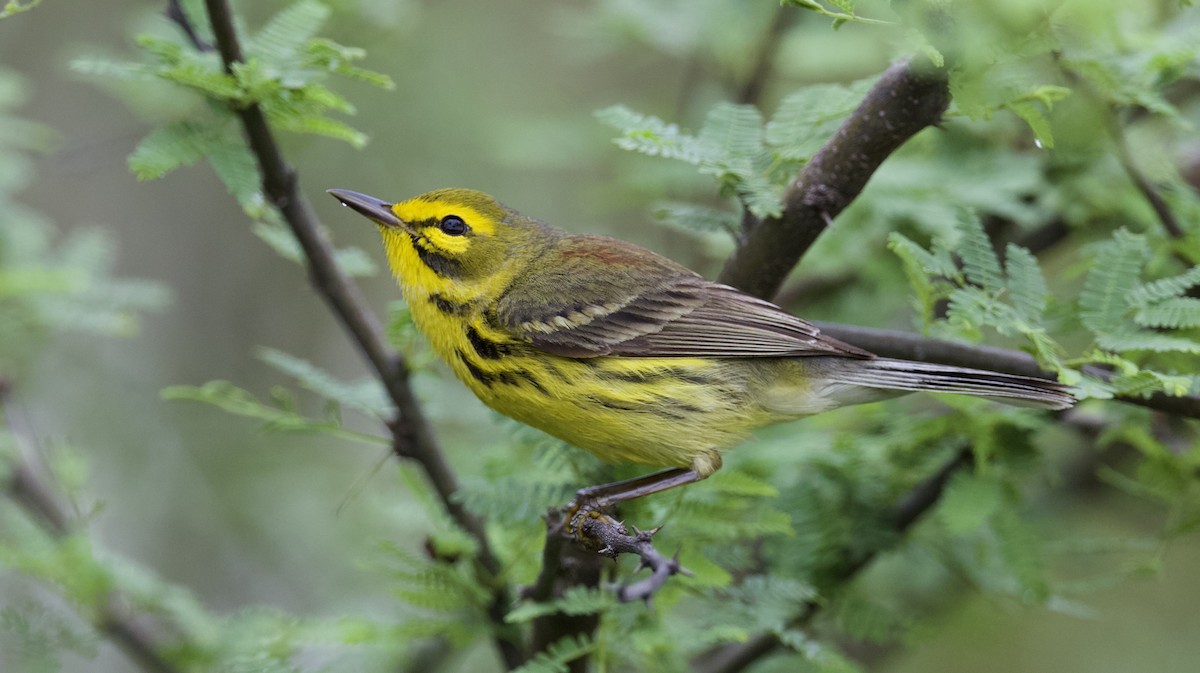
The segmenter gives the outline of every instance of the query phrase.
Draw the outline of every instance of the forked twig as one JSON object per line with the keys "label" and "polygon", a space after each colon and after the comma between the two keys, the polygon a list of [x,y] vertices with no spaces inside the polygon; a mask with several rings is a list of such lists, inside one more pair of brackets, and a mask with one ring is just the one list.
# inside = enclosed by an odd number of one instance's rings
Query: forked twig
{"label": "forked twig", "polygon": [[641,559],[636,572],[648,567],[652,574],[644,579],[618,587],[616,592],[618,599],[623,602],[642,600],[649,603],[653,596],[671,576],[678,574],[691,575],[679,564],[678,555],[668,558],[659,552],[652,543],[652,538],[662,527],[644,531],[634,530],[632,536],[623,523],[604,515],[586,517],[580,527],[587,545],[597,545],[596,553],[614,559],[623,554],[635,554]]}

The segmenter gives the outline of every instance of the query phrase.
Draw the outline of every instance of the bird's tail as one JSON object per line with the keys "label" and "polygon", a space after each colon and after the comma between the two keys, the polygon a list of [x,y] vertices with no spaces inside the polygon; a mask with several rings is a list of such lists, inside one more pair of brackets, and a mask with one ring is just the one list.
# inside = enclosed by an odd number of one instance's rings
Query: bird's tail
{"label": "bird's tail", "polygon": [[1076,401],[1066,386],[1049,380],[953,366],[884,358],[866,360],[843,360],[844,365],[824,374],[832,382],[885,390],[943,392],[985,397],[1010,404],[1060,410],[1073,406]]}

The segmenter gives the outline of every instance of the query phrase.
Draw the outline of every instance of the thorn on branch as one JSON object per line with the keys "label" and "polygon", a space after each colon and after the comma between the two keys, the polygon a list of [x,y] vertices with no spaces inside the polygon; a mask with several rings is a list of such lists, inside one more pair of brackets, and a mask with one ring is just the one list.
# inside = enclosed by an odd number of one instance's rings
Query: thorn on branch
{"label": "thorn on branch", "polygon": [[623,523],[603,514],[589,512],[580,526],[580,542],[586,547],[593,549],[600,555],[615,559],[624,553],[636,554],[640,560],[636,573],[645,568],[650,568],[651,575],[644,579],[619,587],[616,592],[618,600],[625,602],[642,600],[649,604],[656,592],[675,574],[692,575],[679,564],[678,553],[669,559],[654,547],[652,539],[662,526],[641,532],[635,528],[632,535]]}

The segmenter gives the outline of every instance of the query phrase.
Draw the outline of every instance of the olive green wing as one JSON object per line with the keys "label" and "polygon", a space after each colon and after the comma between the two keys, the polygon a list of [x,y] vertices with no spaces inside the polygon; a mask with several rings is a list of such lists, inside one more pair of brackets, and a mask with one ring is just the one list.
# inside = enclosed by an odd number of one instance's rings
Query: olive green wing
{"label": "olive green wing", "polygon": [[771,304],[726,285],[711,282],[662,257],[618,240],[579,236],[566,247],[568,252],[547,271],[530,271],[514,281],[498,303],[495,318],[499,325],[550,354],[580,358],[601,356],[648,357],[783,357],[826,355],[871,358],[872,354],[824,335],[815,326]]}

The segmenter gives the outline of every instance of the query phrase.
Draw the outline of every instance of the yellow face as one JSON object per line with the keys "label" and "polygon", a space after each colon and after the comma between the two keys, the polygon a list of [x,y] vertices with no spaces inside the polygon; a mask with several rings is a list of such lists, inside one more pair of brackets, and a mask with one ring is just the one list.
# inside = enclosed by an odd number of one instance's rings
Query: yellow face
{"label": "yellow face", "polygon": [[380,229],[390,266],[406,292],[425,294],[448,292],[458,296],[492,293],[521,266],[521,262],[533,259],[541,248],[556,237],[554,230],[534,220],[522,216],[481,192],[464,189],[441,189],[400,202],[392,203],[346,190],[330,190],[332,194],[345,204],[376,222]]}

